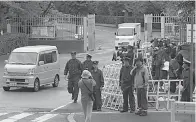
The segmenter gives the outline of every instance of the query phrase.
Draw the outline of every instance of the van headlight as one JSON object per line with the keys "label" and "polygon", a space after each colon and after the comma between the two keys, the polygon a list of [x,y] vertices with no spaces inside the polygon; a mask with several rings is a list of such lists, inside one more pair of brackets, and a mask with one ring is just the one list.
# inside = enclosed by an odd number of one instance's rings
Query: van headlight
{"label": "van headlight", "polygon": [[6,67],[4,70],[4,75],[8,75],[8,72]]}
{"label": "van headlight", "polygon": [[34,69],[29,69],[28,74],[31,75],[35,74],[35,69],[33,68]]}

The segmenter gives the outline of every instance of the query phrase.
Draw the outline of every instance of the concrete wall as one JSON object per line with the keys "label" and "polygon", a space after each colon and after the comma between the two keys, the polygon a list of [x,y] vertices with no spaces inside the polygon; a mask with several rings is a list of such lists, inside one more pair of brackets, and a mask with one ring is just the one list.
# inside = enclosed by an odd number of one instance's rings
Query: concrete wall
{"label": "concrete wall", "polygon": [[78,53],[83,53],[84,51],[84,41],[82,40],[46,40],[32,39],[34,40],[30,39],[28,43],[29,46],[40,45],[50,45],[57,46],[57,47],[59,51],[59,53],[63,54],[64,53],[68,53],[72,51],[76,51]]}

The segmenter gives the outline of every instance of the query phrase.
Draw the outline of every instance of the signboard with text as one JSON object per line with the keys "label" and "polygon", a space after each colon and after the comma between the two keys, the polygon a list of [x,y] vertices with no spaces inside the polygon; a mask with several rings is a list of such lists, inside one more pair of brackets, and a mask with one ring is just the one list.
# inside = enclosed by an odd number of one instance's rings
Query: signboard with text
{"label": "signboard with text", "polygon": [[[191,24],[187,24],[187,42],[191,42]],[[193,42],[196,42],[196,30],[195,32],[196,28],[196,24],[194,24],[193,27]]]}

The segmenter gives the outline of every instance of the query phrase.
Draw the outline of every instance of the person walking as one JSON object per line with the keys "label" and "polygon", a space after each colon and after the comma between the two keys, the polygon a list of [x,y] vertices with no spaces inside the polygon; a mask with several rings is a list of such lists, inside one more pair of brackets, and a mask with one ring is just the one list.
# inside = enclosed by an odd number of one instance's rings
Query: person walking
{"label": "person walking", "polygon": [[128,110],[128,103],[129,101],[130,109],[131,109],[130,112],[131,113],[135,112],[135,99],[133,91],[134,93],[134,80],[130,73],[133,68],[129,63],[129,60],[131,60],[127,57],[125,57],[124,62],[124,67],[123,65],[120,71],[120,74],[119,85],[121,88],[123,96],[123,101],[124,99],[123,105],[123,109],[119,112],[127,112]]}
{"label": "person walking", "polygon": [[93,67],[93,63],[91,59],[92,59],[92,56],[89,54],[87,54],[86,59],[83,63],[83,70],[86,70],[91,71]]}
{"label": "person walking", "polygon": [[[182,101],[192,102],[191,98],[190,100],[190,94],[192,92],[192,94],[195,88],[195,74],[194,70],[193,72],[189,72],[192,70],[190,70],[190,66],[191,62],[185,59],[183,59],[183,69],[182,73],[183,81],[183,88],[181,100]],[[193,73],[193,81],[190,81],[190,73]],[[190,86],[190,82],[193,82],[192,85],[193,83],[192,87],[192,91],[189,90],[191,89]]]}
{"label": "person walking", "polygon": [[102,104],[101,93],[102,89],[104,86],[104,80],[103,73],[98,67],[98,63],[100,62],[96,61],[93,61],[93,70],[91,72],[92,76],[96,83],[96,85],[94,89],[94,95],[95,99],[93,107],[93,110],[101,111]]}
{"label": "person walking", "polygon": [[92,110],[94,98],[93,95],[93,88],[96,84],[96,83],[92,77],[91,73],[87,70],[84,70],[82,73],[81,77],[83,78],[78,82],[78,85],[81,91],[81,101],[84,114],[85,118],[85,122],[91,122]]}
{"label": "person walking", "polygon": [[76,58],[76,52],[71,52],[71,57],[73,58],[69,60],[66,64],[64,72],[64,74],[66,77],[69,72],[68,78],[67,76],[68,82],[68,91],[71,95],[72,93],[72,100],[74,100],[74,103],[77,103],[78,95],[79,92],[78,83],[81,77],[82,69],[82,63],[77,59]]}
{"label": "person walking", "polygon": [[134,82],[137,94],[137,98],[139,111],[135,113],[136,115],[145,116],[147,115],[147,110],[148,108],[147,103],[148,105],[147,98],[147,87],[149,76],[147,68],[141,63],[143,63],[143,59],[142,58],[138,58],[135,60],[136,66],[130,73],[133,77],[134,75]]}

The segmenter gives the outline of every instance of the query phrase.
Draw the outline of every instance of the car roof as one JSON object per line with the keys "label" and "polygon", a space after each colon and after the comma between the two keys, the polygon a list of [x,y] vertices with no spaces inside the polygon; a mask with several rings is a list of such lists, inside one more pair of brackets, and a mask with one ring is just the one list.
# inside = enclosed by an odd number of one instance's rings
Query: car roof
{"label": "car roof", "polygon": [[57,47],[56,46],[44,45],[38,45],[34,46],[27,46],[14,49],[12,52],[34,52],[38,53],[43,51],[52,50],[57,50]]}

